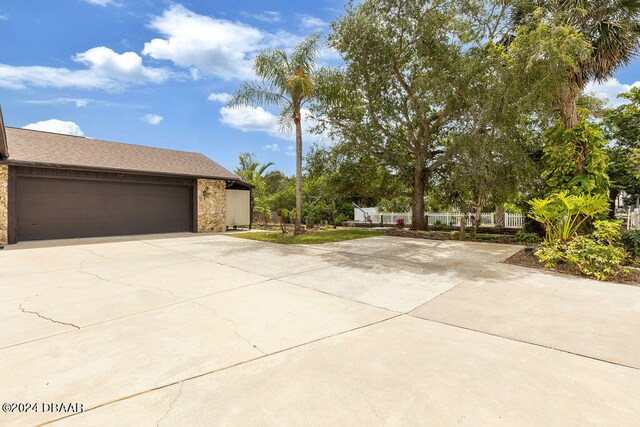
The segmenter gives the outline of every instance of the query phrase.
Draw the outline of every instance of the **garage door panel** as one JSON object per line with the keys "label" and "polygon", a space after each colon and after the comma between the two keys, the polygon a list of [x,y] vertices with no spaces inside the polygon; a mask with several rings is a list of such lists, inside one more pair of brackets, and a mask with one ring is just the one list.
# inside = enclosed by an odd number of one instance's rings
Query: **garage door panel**
{"label": "garage door panel", "polygon": [[186,185],[160,184],[41,178],[18,176],[16,196],[17,202],[17,240],[32,240],[173,232],[191,231],[191,188]]}

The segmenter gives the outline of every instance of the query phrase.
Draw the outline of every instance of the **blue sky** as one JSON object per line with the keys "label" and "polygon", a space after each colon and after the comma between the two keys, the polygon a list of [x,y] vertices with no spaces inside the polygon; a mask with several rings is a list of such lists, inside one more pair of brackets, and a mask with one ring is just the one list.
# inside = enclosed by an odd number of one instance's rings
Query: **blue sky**
{"label": "blue sky", "polygon": [[[78,134],[95,138],[191,151],[202,152],[231,170],[236,166],[238,153],[254,151],[262,161],[273,161],[277,168],[289,173],[294,171],[292,136],[278,134],[274,113],[260,109],[227,110],[223,108],[226,94],[232,93],[242,81],[251,78],[250,66],[252,57],[265,48],[289,49],[308,33],[315,31],[327,32],[327,23],[339,16],[345,4],[344,0],[289,1],[199,0],[176,2],[161,0],[0,0],[0,99],[7,125]],[[640,62],[636,60],[608,82],[589,87],[594,91],[610,98],[640,81]],[[337,63],[336,53],[324,49],[320,59],[322,63]],[[316,138],[307,134],[307,144]]]}

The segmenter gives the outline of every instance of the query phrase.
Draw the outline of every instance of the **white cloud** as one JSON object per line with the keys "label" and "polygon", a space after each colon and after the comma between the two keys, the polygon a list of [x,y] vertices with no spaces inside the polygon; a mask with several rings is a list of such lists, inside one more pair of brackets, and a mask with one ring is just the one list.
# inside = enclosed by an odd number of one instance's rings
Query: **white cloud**
{"label": "white cloud", "polygon": [[157,126],[158,125],[163,121],[163,117],[159,115],[150,113],[145,115],[140,119],[142,120],[148,124],[153,126]]}
{"label": "white cloud", "polygon": [[275,152],[277,152],[280,150],[278,144],[272,143],[274,144],[268,144],[264,146],[263,145],[263,149]]}
{"label": "white cloud", "polygon": [[296,149],[294,145],[288,145],[287,150],[285,154],[288,156],[296,156]]}
{"label": "white cloud", "polygon": [[274,11],[264,11],[261,13],[253,14],[246,12],[241,12],[241,16],[252,18],[265,23],[278,23],[283,21],[280,12]]}
{"label": "white cloud", "polygon": [[237,78],[246,79],[251,73],[251,63],[249,54],[258,50],[263,36],[260,30],[240,23],[199,15],[187,9],[181,5],[174,5],[161,15],[154,18],[149,26],[161,34],[166,38],[156,38],[145,44],[143,53],[157,59],[169,60],[182,67],[197,67],[200,71],[226,79]]}
{"label": "white cloud", "polygon": [[143,54],[159,60],[168,60],[181,67],[193,69],[194,67],[204,74],[225,79],[252,79],[252,58],[263,49],[276,47],[291,48],[299,38],[284,31],[278,31],[274,33],[267,33],[255,27],[243,23],[201,15],[189,10],[181,5],[174,5],[150,21],[149,27],[161,34],[162,38],[156,38],[144,44]]}
{"label": "white cloud", "polygon": [[51,120],[41,121],[24,126],[24,129],[27,129],[43,131],[55,133],[72,135],[77,136],[84,136],[84,133],[81,129],[76,123],[69,121],[65,121],[54,119],[49,119]]}
{"label": "white cloud", "polygon": [[607,106],[613,108],[628,102],[628,101],[622,98],[617,98],[617,95],[621,93],[627,92],[633,87],[640,87],[640,80],[632,84],[627,84],[621,83],[615,78],[611,78],[602,83],[592,82],[588,82],[584,92],[593,94],[603,99],[607,99],[608,101]]}
{"label": "white cloud", "polygon": [[217,102],[226,104],[231,98],[231,94],[224,92],[220,93],[212,93],[208,96],[208,100],[213,102]]}
{"label": "white cloud", "polygon": [[31,100],[25,101],[25,103],[32,104],[57,105],[55,104],[75,104],[75,106],[80,108],[85,107],[94,102],[94,100],[81,98],[55,98],[57,99],[41,100]]}
{"label": "white cloud", "polygon": [[0,14],[0,21],[7,21],[8,19],[9,18],[5,15]]}
{"label": "white cloud", "polygon": [[220,111],[222,123],[230,127],[246,132],[254,131],[265,132],[273,136],[279,135],[278,128],[278,120],[277,116],[265,110],[261,107],[253,107],[247,106],[237,108],[223,107]]}
{"label": "white cloud", "polygon": [[316,30],[324,28],[328,26],[328,23],[316,17],[304,14],[300,14],[302,15],[298,15],[300,22],[300,26],[305,29],[310,30]]}
{"label": "white cloud", "polygon": [[83,1],[90,4],[102,6],[115,5],[117,4],[112,0],[81,0]]}
{"label": "white cloud", "polygon": [[[278,124],[278,116],[260,107],[245,106],[236,108],[224,107],[220,109],[221,120],[223,124],[243,132],[263,132],[271,136],[290,141],[295,141],[295,133],[291,131],[283,131]],[[309,110],[303,108],[302,112],[303,120],[303,143],[319,142],[325,139],[323,137],[309,132],[307,129],[313,125]]]}
{"label": "white cloud", "polygon": [[0,64],[0,87],[19,89],[29,86],[59,88],[102,89],[113,90],[122,89],[130,84],[160,83],[165,81],[172,76],[171,72],[162,68],[145,67],[142,63],[142,58],[134,52],[127,52],[119,54],[106,47],[96,47],[78,54],[73,58],[76,62],[86,65],[87,69],[79,70],[39,66],[13,66]]}

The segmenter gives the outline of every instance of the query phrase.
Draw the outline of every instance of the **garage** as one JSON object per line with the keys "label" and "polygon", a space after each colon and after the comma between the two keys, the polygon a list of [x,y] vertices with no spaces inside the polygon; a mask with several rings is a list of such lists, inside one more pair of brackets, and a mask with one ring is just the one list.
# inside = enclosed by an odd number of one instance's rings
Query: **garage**
{"label": "garage", "polygon": [[19,169],[17,175],[16,203],[17,207],[17,241],[158,233],[177,232],[188,232],[192,230],[192,209],[191,195],[193,186],[192,182],[176,180],[159,183],[130,180],[126,182],[88,177],[87,173],[75,172],[77,176],[72,179],[51,174],[47,176],[27,169],[31,174],[25,173],[23,169]]}
{"label": "garage", "polygon": [[184,232],[219,232],[231,227],[250,226],[251,219],[252,187],[242,181],[234,174],[202,154],[98,140],[88,138],[7,127],[0,130],[0,243],[15,243],[21,241]]}

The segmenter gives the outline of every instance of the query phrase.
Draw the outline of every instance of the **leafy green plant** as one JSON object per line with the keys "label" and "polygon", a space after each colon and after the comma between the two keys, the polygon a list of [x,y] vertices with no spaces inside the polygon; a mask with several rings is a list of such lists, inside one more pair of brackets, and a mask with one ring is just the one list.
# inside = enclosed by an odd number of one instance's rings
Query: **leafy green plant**
{"label": "leafy green plant", "polygon": [[344,222],[350,220],[350,218],[346,215],[342,214],[338,214],[334,219],[334,225],[337,226],[341,225]]}
{"label": "leafy green plant", "polygon": [[552,241],[546,241],[539,246],[535,253],[538,260],[544,264],[545,268],[554,268],[561,262],[565,260],[567,247],[565,243],[559,240],[554,240]]}
{"label": "leafy green plant", "polygon": [[606,173],[608,162],[608,158],[605,150],[607,142],[600,130],[583,119],[578,125],[570,129],[566,129],[562,124],[558,124],[549,129],[545,134],[547,141],[544,149],[542,178],[548,186],[557,191],[566,190],[575,194],[584,193],[597,193],[608,194],[609,180]]}
{"label": "leafy green plant", "polygon": [[432,227],[433,227],[434,230],[442,230],[444,228],[444,224],[439,220],[436,220]]}
{"label": "leafy green plant", "polygon": [[630,230],[625,233],[622,237],[623,242],[626,249],[631,256],[636,259],[640,259],[640,230]]}
{"label": "leafy green plant", "polygon": [[615,246],[601,243],[597,240],[587,236],[579,236],[568,244],[566,254],[566,261],[570,264],[576,265],[581,272],[586,275],[601,280],[605,280],[609,277],[619,272],[621,265],[625,258],[626,253],[623,247]]}
{"label": "leafy green plant", "polygon": [[530,200],[531,211],[528,216],[541,223],[545,230],[545,242],[551,242],[556,240],[567,241],[575,237],[581,226],[587,222],[608,211],[609,205],[607,197],[602,194],[583,194],[573,195],[564,190],[543,199],[538,197]]}
{"label": "leafy green plant", "polygon": [[540,238],[536,233],[532,233],[519,231],[514,235],[513,240],[514,242],[519,243],[536,243],[540,242]]}
{"label": "leafy green plant", "polygon": [[563,262],[576,267],[585,275],[599,280],[605,280],[621,271],[621,266],[627,256],[622,243],[622,230],[619,221],[594,221],[594,231],[588,236],[578,236],[569,241],[555,240],[543,243],[536,252],[537,258],[548,268],[552,268]]}

